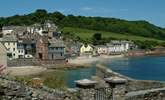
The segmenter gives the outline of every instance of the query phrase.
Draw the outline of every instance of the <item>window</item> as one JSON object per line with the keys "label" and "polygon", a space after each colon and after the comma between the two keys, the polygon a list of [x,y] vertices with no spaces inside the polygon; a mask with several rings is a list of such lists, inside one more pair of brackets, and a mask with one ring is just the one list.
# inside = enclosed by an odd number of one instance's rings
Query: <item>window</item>
{"label": "window", "polygon": [[9,45],[10,45],[9,41],[8,44]]}
{"label": "window", "polygon": [[20,49],[18,52],[20,53]]}
{"label": "window", "polygon": [[54,59],[54,55],[52,53],[52,59]]}
{"label": "window", "polygon": [[13,51],[15,51],[15,48],[13,48]]}
{"label": "window", "polygon": [[15,53],[12,55],[15,56]]}

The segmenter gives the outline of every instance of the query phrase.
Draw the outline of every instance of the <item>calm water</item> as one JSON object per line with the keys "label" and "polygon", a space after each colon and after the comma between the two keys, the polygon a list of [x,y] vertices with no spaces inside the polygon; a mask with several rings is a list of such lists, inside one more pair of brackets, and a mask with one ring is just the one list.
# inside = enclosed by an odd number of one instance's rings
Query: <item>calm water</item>
{"label": "calm water", "polygon": [[[145,56],[147,57],[142,57],[124,58],[118,58],[105,60],[104,62],[98,62],[101,63],[115,71],[128,76],[132,78],[146,80],[154,80],[165,81],[165,56]],[[82,69],[66,71],[65,74],[66,80],[67,78],[67,83],[69,87],[75,87],[74,81],[77,80],[85,78],[89,78],[93,75],[95,75],[95,66],[93,63],[93,67],[88,69]]]}

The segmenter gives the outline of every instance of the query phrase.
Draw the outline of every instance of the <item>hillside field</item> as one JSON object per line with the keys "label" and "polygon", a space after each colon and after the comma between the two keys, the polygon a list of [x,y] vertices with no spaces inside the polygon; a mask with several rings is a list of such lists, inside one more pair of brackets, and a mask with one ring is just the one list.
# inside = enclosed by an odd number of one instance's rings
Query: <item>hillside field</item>
{"label": "hillside field", "polygon": [[161,42],[165,42],[165,41],[152,38],[138,36],[127,34],[126,33],[122,34],[110,32],[98,31],[85,29],[79,28],[65,27],[61,29],[60,30],[64,32],[69,32],[75,35],[80,37],[80,38],[84,40],[88,39],[92,37],[94,33],[101,33],[103,38],[107,38],[111,37],[117,39],[131,40],[136,41],[136,40],[143,41],[152,41]]}

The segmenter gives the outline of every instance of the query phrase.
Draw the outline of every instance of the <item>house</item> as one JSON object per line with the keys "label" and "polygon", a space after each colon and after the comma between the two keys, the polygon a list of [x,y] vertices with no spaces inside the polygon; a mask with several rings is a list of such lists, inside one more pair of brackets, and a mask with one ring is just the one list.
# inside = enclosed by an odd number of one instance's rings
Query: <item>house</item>
{"label": "house", "polygon": [[58,27],[54,24],[56,23],[53,23],[53,21],[48,20],[46,21],[45,22],[43,26],[44,28],[45,33],[46,31],[49,38],[51,38],[56,37],[54,36],[59,35],[59,32],[57,32]]}
{"label": "house", "polygon": [[91,45],[87,44],[88,45],[82,45],[80,49],[80,54],[83,55],[92,55],[94,50],[94,49]]}
{"label": "house", "polygon": [[2,30],[3,35],[11,34],[14,30],[15,26],[4,26],[3,25]]}
{"label": "house", "polygon": [[78,42],[68,41],[66,43],[65,41],[66,48],[65,46],[66,53],[66,57],[75,57],[80,55],[80,51],[81,43]]}
{"label": "house", "polygon": [[7,50],[7,54],[10,59],[17,59],[18,57],[18,53],[17,44],[17,40],[16,36],[12,35],[8,35],[4,36],[1,40],[1,43],[4,45]]}
{"label": "house", "polygon": [[36,48],[36,59],[39,61],[41,61],[41,63],[48,64],[56,64],[58,60],[59,61],[65,61],[65,56],[64,52],[65,54],[65,49],[64,49],[65,47],[63,43],[63,41],[54,39],[48,39],[48,37],[44,37],[40,38],[38,41],[37,39]]}
{"label": "house", "polygon": [[23,26],[4,26],[3,25],[2,30],[3,35],[23,35],[23,34],[27,29],[27,27]]}
{"label": "house", "polygon": [[28,38],[23,38],[23,39],[18,41],[19,49],[22,49],[20,48],[24,49],[24,54],[27,55],[27,54],[30,55],[35,56],[36,50],[36,41],[38,41],[33,38],[30,38],[26,37]]}
{"label": "house", "polygon": [[98,54],[102,54],[100,55],[104,54],[108,54],[108,47],[104,45],[99,45],[98,44],[97,49]]}
{"label": "house", "polygon": [[2,65],[6,67],[7,65],[7,51],[3,44],[1,42],[0,44],[0,65]]}
{"label": "house", "polygon": [[107,43],[108,50],[108,54],[120,54],[125,53],[132,49],[133,49],[134,45],[133,42],[129,41],[120,41],[114,40],[116,41],[111,41],[108,45]]}
{"label": "house", "polygon": [[32,34],[38,33],[38,34],[42,36],[43,34],[43,28],[41,24],[34,24],[34,25],[27,27],[27,32],[31,33]]}
{"label": "house", "polygon": [[45,30],[53,32],[56,32],[58,28],[53,21],[47,20],[46,22],[45,20],[44,26],[43,26]]}
{"label": "house", "polygon": [[18,40],[17,46],[18,54],[18,58],[25,58],[25,49],[23,43],[23,41],[22,40]]}

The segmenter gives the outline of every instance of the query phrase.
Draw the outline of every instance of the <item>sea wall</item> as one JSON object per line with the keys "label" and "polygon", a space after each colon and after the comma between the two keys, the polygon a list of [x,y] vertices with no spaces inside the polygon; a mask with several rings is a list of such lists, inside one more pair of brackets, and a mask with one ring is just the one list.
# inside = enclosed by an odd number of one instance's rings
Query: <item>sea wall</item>
{"label": "sea wall", "polygon": [[115,72],[110,69],[105,67],[106,66],[101,65],[97,65],[96,70],[96,76],[97,76],[103,79],[109,77],[113,77],[117,76],[128,80],[128,82],[126,84],[126,90],[127,90],[126,92],[136,91],[150,89],[156,88],[160,88],[165,87],[165,82],[155,81],[138,80],[133,79],[128,77]]}
{"label": "sea wall", "polygon": [[36,59],[13,59],[15,60],[10,60],[7,62],[7,66],[10,67],[23,66],[30,66],[41,65],[39,62],[38,64]]}
{"label": "sea wall", "polygon": [[126,96],[126,100],[165,100],[165,88],[159,88],[157,89],[153,89],[140,91],[127,93]]}

